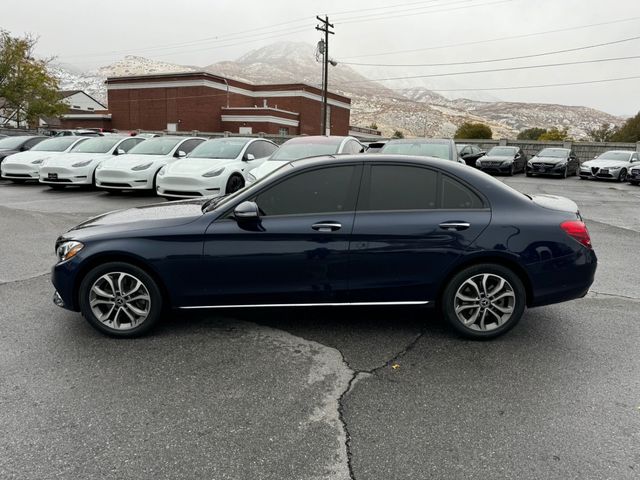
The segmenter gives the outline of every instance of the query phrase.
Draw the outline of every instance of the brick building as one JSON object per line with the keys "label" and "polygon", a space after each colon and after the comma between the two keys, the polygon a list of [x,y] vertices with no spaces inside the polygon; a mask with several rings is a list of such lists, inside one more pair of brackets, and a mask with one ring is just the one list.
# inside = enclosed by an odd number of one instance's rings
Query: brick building
{"label": "brick building", "polygon": [[[301,83],[262,85],[255,85],[202,72],[188,72],[107,78],[108,102],[112,128],[122,130],[186,131],[248,133],[263,133],[275,135],[317,135],[321,133],[322,91],[318,88]],[[349,131],[350,109],[351,99],[334,93],[328,93],[328,110],[329,133],[335,135],[347,135]]]}

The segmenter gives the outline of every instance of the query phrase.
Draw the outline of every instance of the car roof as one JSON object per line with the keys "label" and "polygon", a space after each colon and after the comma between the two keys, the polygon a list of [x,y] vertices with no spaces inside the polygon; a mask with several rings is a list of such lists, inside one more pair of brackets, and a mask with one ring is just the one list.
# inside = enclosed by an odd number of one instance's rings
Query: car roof
{"label": "car roof", "polygon": [[342,143],[345,139],[352,138],[356,141],[355,137],[343,136],[320,136],[307,136],[297,137],[287,140],[284,144],[310,143],[319,144],[338,144]]}
{"label": "car roof", "polygon": [[415,143],[436,144],[449,144],[454,141],[451,139],[446,139],[424,138],[410,138],[406,139],[392,139],[387,142],[387,144],[394,143]]}

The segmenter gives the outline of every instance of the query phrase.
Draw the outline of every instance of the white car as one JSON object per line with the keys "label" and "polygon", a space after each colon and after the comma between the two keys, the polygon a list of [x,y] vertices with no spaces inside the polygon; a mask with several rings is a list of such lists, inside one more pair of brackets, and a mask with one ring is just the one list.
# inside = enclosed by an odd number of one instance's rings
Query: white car
{"label": "white car", "polygon": [[345,137],[341,136],[304,136],[290,139],[280,146],[280,147],[267,161],[247,175],[247,184],[252,183],[261,178],[267,175],[290,161],[313,156],[337,154],[353,154],[365,152],[366,147],[355,138],[349,136]]}
{"label": "white car", "polygon": [[79,144],[88,140],[88,137],[72,136],[65,136],[44,140],[34,146],[28,151],[17,153],[9,156],[4,159],[1,165],[1,174],[2,178],[8,179],[16,183],[23,183],[28,180],[38,180],[41,167],[46,160],[70,151],[74,147]]}
{"label": "white car", "polygon": [[112,135],[108,136],[91,138],[74,146],[69,152],[45,160],[40,169],[39,183],[47,184],[56,189],[63,188],[68,185],[95,185],[95,170],[101,162],[115,155],[122,155],[126,153],[132,148],[146,139],[137,137]]}
{"label": "white car", "polygon": [[244,187],[246,175],[261,164],[279,148],[276,144],[268,140],[256,138],[231,137],[233,138],[219,138],[206,141],[195,148],[186,158],[180,159],[162,168],[158,174],[157,187],[157,194],[164,197],[187,198],[206,196],[216,196],[230,194]]}
{"label": "white car", "polygon": [[581,179],[603,179],[616,180],[622,182],[626,181],[632,167],[640,166],[638,152],[619,150],[605,152],[593,159],[585,162],[581,165],[579,174]]}
{"label": "white car", "polygon": [[113,157],[103,161],[96,169],[96,187],[111,190],[151,190],[155,191],[157,175],[162,167],[187,155],[198,145],[205,141],[205,138],[172,136],[165,136],[148,139],[132,148],[127,154]]}

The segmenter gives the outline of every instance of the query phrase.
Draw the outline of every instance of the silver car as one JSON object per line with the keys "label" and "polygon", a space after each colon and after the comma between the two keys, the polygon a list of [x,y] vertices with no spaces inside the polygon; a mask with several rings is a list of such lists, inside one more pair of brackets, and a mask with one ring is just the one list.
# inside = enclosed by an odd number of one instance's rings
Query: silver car
{"label": "silver car", "polygon": [[[624,182],[631,171],[633,167],[640,166],[639,156],[637,152],[620,150],[614,150],[605,152],[593,159],[585,162],[580,166],[580,179],[602,179],[615,180],[620,182]],[[629,178],[633,182],[640,182],[640,176],[636,179]]]}

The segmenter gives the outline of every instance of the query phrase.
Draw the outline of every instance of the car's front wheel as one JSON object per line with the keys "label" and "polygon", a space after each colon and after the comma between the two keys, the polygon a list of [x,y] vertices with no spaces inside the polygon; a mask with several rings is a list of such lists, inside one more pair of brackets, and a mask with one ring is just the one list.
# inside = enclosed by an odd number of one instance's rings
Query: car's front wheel
{"label": "car's front wheel", "polygon": [[519,277],[509,269],[500,265],[490,264],[482,264],[469,267],[457,273],[450,281],[443,293],[441,301],[442,312],[447,320],[460,334],[473,339],[489,339],[499,336],[514,327],[523,315],[526,303],[526,292],[523,284]]}
{"label": "car's front wheel", "polygon": [[162,296],[159,288],[155,281],[142,269],[134,265],[122,262],[109,262],[94,268],[82,280],[79,291],[80,308],[83,315],[92,326],[105,334],[116,337],[137,337],[147,332],[159,321],[162,311]]}
{"label": "car's front wheel", "polygon": [[235,192],[243,188],[245,184],[243,177],[237,174],[232,174],[229,178],[226,185],[225,192],[226,194],[230,194]]}
{"label": "car's front wheel", "polygon": [[626,169],[622,169],[620,172],[617,180],[622,183],[623,182],[625,182],[627,178],[627,171]]}

